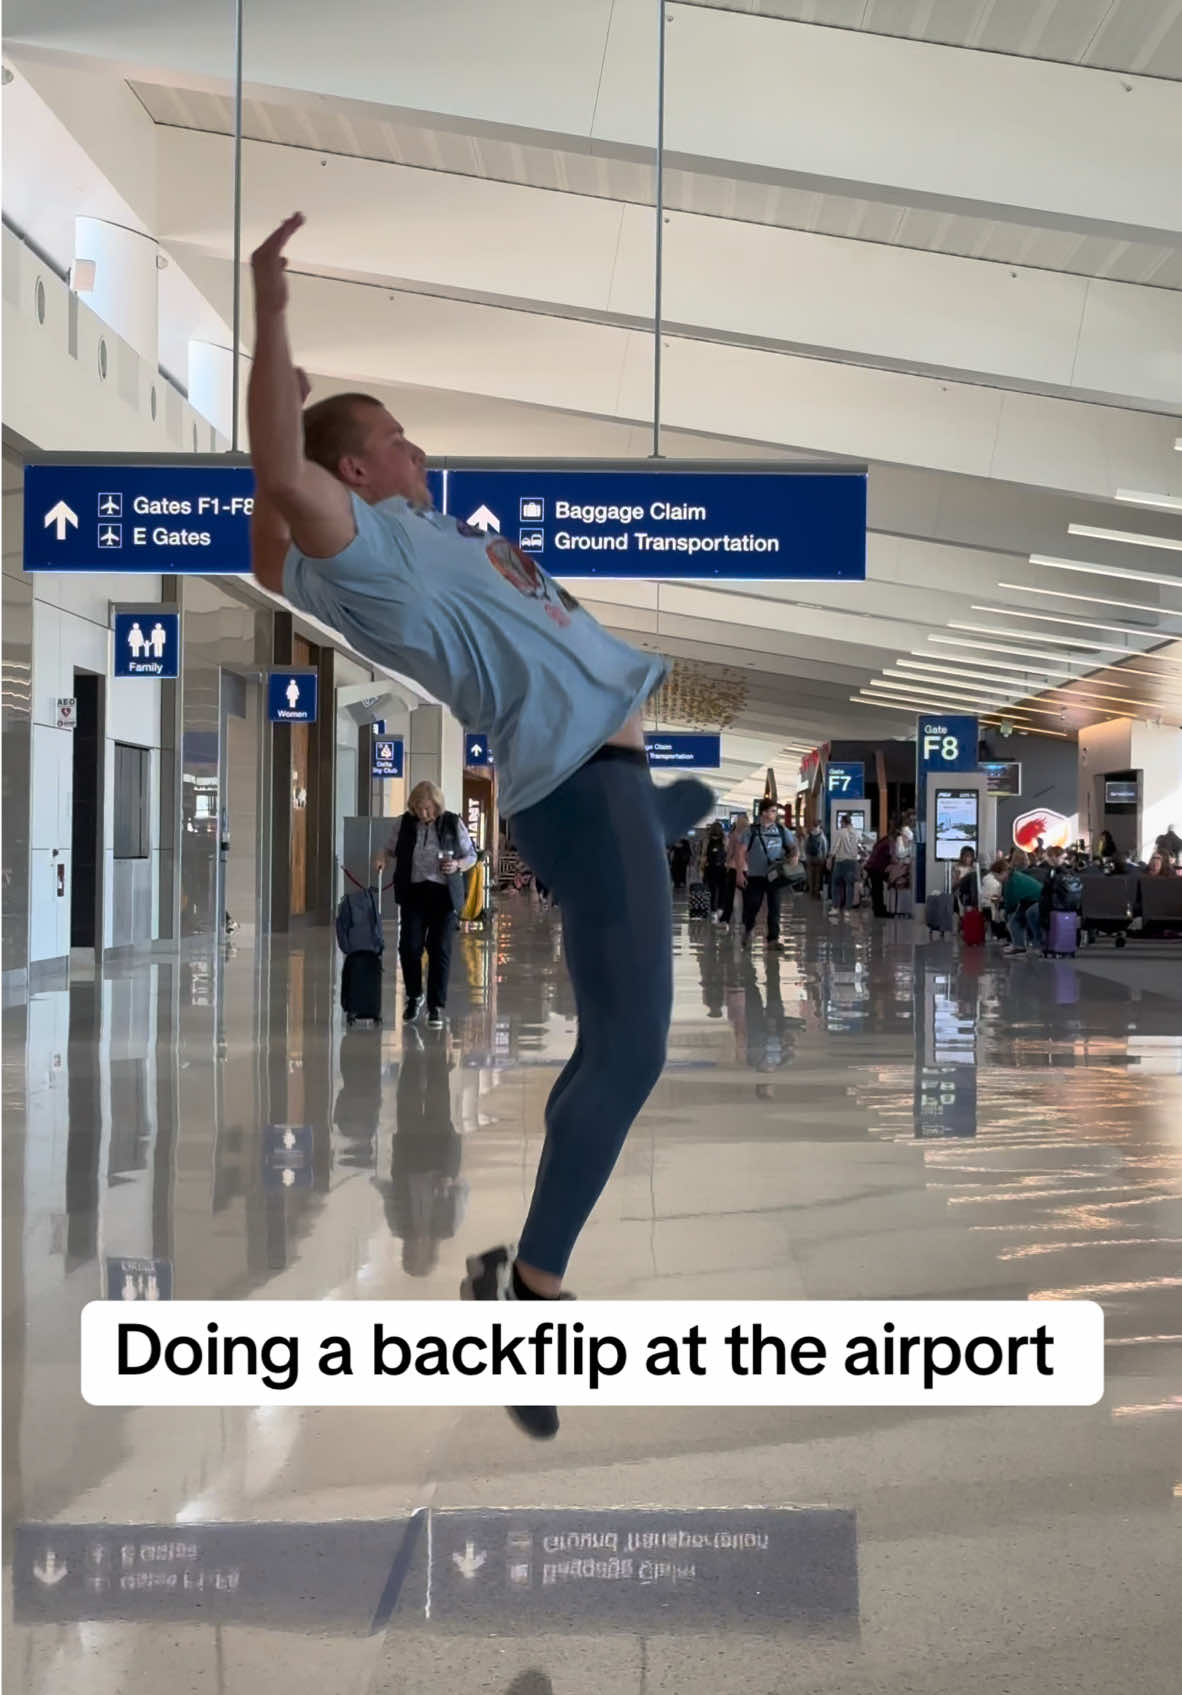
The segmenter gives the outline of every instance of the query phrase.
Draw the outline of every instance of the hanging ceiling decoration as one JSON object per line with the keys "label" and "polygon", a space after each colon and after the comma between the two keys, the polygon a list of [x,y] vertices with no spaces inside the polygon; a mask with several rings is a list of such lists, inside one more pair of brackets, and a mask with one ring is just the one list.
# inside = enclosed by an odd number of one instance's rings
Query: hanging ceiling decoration
{"label": "hanging ceiling decoration", "polygon": [[748,683],[741,672],[680,659],[673,659],[665,682],[650,701],[649,712],[661,724],[677,724],[709,730],[725,729],[732,725],[748,701]]}

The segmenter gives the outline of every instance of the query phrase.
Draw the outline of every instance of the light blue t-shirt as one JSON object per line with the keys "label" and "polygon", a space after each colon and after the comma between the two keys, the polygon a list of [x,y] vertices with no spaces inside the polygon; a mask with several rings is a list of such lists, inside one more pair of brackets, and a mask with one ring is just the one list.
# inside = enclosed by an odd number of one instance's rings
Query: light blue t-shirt
{"label": "light blue t-shirt", "polygon": [[284,565],[283,592],[292,605],[336,628],[359,652],[419,683],[469,729],[487,732],[497,771],[500,809],[507,817],[524,810],[553,792],[625,723],[663,679],[665,660],[637,650],[610,634],[536,563],[505,538],[476,531],[431,509],[413,507],[400,496],[369,506],[353,495],[357,537],[329,561],[309,558],[292,547]]}

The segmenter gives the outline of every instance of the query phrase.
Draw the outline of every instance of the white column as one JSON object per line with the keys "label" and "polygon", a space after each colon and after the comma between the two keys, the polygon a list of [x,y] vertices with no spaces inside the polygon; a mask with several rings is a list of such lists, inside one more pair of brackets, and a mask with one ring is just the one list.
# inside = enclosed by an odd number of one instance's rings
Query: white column
{"label": "white column", "polygon": [[1142,772],[1140,832],[1141,840],[1133,845],[1136,851],[1147,858],[1153,851],[1156,838],[1172,828],[1182,834],[1182,732],[1173,727],[1137,721],[1132,726],[1131,768]]}
{"label": "white column", "polygon": [[448,809],[458,812],[462,809],[463,777],[463,729],[445,708],[438,706],[422,706],[411,712],[407,756],[408,791],[421,781],[431,781],[442,789]]}
{"label": "white column", "polygon": [[157,244],[150,236],[94,218],[78,217],[75,221],[75,267],[73,281],[83,301],[155,370],[159,360],[159,330]]}
{"label": "white column", "polygon": [[[230,346],[191,339],[188,344],[188,363],[187,382],[189,402],[194,409],[210,422],[221,435],[229,440],[233,438],[233,356]],[[250,361],[243,357],[240,362],[240,441],[245,443],[245,400]]]}

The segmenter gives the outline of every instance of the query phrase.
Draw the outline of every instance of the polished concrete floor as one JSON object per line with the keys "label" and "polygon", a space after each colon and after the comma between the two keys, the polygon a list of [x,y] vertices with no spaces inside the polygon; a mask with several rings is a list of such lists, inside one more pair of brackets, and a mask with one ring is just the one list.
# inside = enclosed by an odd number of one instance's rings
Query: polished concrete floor
{"label": "polished concrete floor", "polygon": [[[331,935],[308,930],[284,945],[120,966],[7,1011],[4,1040],[4,1484],[8,1679],[20,1695],[460,1695],[707,1695],[1043,1695],[1177,1692],[1182,1661],[1182,1204],[1182,961],[1144,950],[1059,963],[962,954],[858,914],[841,923],[798,905],[779,958],[679,916],[671,1062],[578,1249],[571,1284],[586,1295],[629,1298],[1094,1297],[1107,1309],[1107,1394],[1098,1407],[1067,1410],[569,1410],[557,1443],[532,1445],[497,1411],[131,1410],[89,1408],[78,1392],[78,1313],[92,1298],[453,1298],[466,1255],[519,1225],[539,1150],[544,1096],[574,1037],[557,921],[522,902],[505,906],[494,943],[470,934],[458,942],[449,1033],[403,1035],[391,983],[384,1029],[342,1031]],[[707,1553],[666,1552],[701,1529]]]}

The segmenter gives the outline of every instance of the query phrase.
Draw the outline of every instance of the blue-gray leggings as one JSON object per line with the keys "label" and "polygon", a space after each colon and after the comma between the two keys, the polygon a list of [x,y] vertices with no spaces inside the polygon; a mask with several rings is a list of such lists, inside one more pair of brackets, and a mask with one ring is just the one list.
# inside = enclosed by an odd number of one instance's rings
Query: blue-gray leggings
{"label": "blue-gray leggings", "polygon": [[610,746],[599,753],[543,801],[512,818],[513,839],[533,872],[553,893],[561,911],[566,959],[578,1016],[577,1045],[550,1093],[545,1114],[546,1134],[530,1210],[518,1245],[525,1264],[561,1277],[578,1236],[612,1172],[628,1132],[663,1069],[672,1004],[672,906],[666,847],[708,812],[713,798],[707,786],[691,779],[656,790],[643,752]]}

